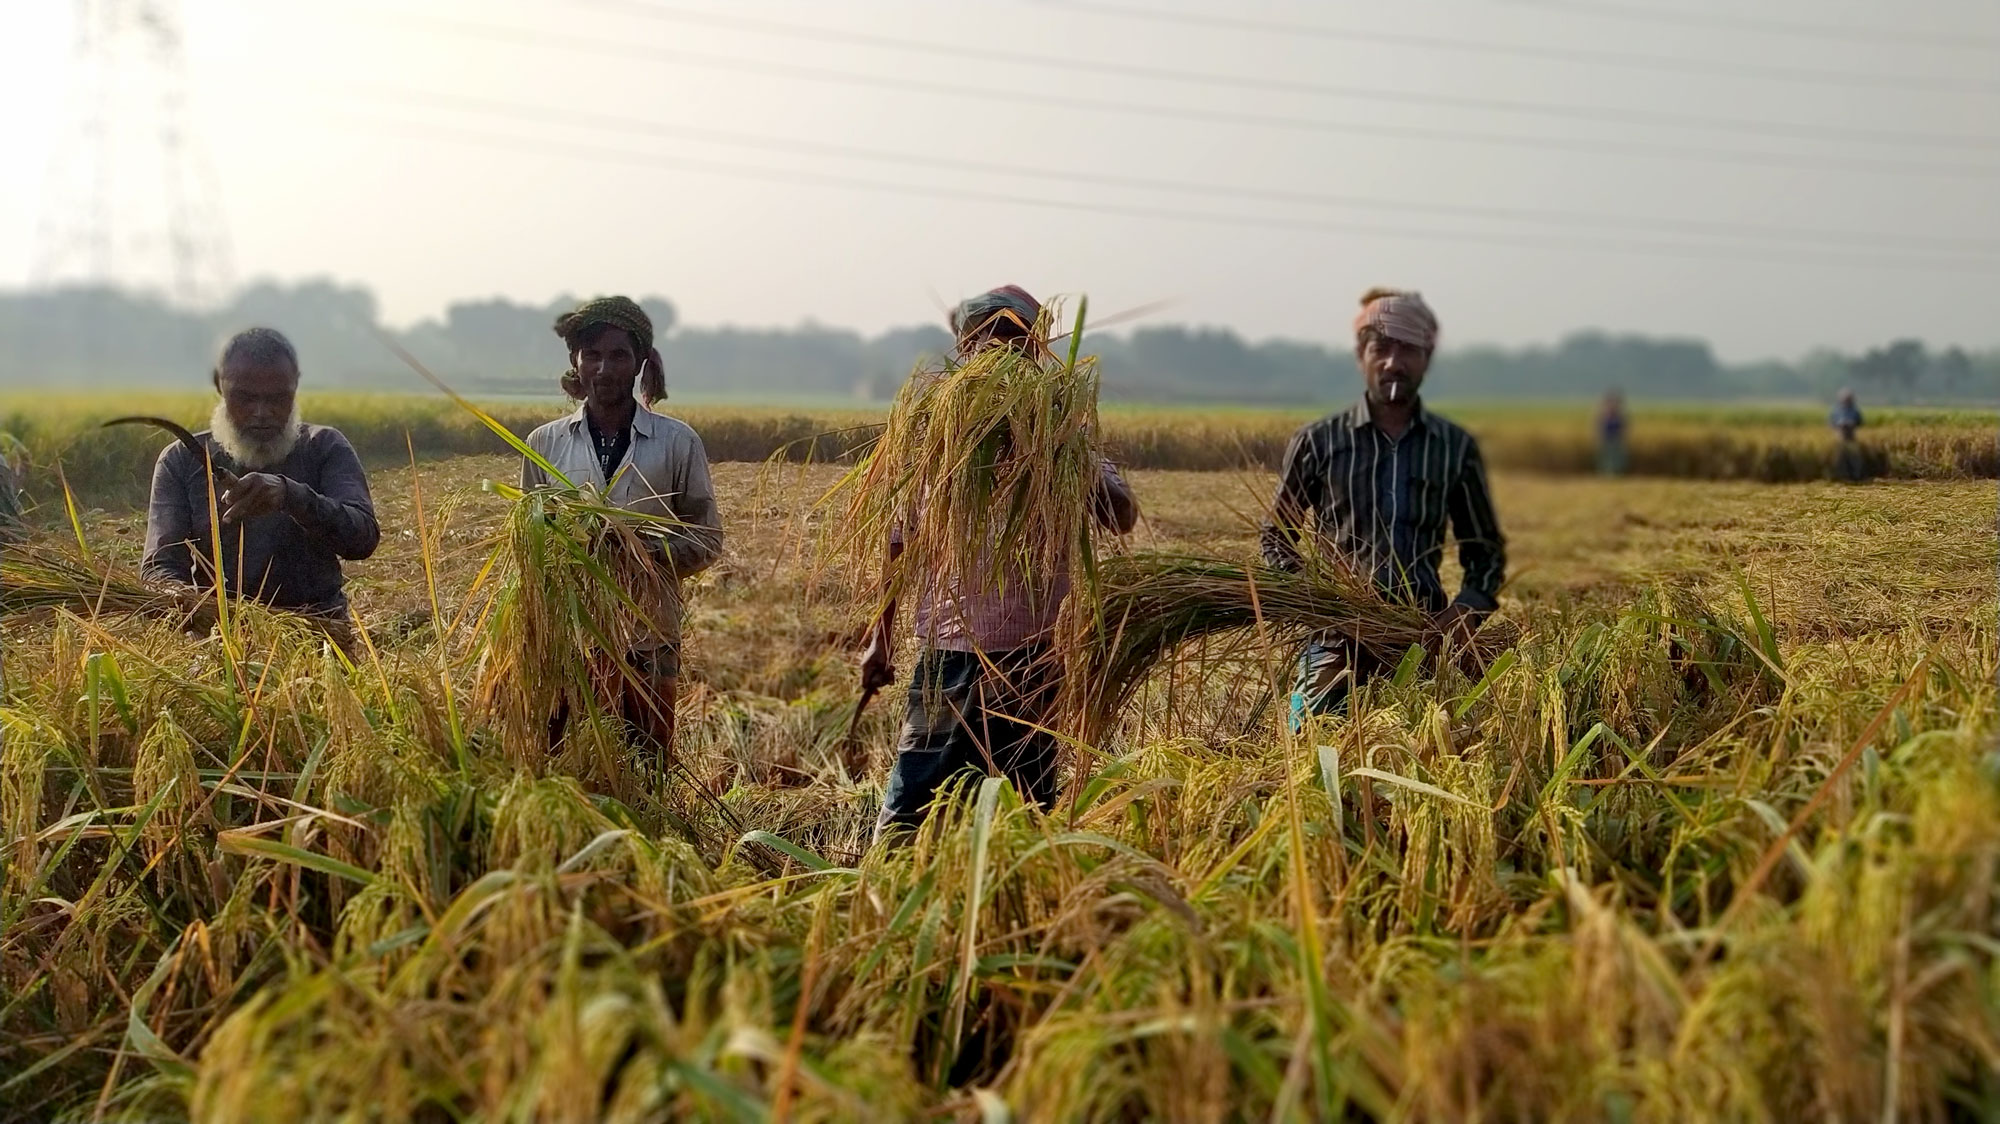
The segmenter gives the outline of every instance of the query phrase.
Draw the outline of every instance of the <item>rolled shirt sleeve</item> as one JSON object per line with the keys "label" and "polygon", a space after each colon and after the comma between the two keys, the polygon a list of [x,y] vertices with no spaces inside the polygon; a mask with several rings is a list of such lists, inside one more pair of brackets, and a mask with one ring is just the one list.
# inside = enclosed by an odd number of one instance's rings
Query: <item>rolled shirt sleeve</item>
{"label": "rolled shirt sleeve", "polygon": [[679,525],[672,527],[667,534],[667,559],[677,577],[685,578],[705,570],[718,559],[722,551],[723,535],[705,448],[699,437],[689,430],[689,439],[681,451],[681,464],[675,467],[679,485],[669,502]]}
{"label": "rolled shirt sleeve", "polygon": [[[1139,513],[1137,499],[1131,487],[1114,464],[1107,457],[1100,460],[1100,473],[1095,487],[1096,495],[1092,508],[1094,517],[1100,526],[1119,534],[1128,533],[1136,524]],[[1124,517],[1129,514],[1129,523]]]}

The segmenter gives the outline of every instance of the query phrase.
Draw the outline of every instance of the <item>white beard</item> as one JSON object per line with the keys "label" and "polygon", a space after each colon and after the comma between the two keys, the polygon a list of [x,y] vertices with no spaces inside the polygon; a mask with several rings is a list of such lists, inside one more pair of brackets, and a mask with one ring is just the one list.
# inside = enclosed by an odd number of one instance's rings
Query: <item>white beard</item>
{"label": "white beard", "polygon": [[266,440],[252,440],[239,432],[227,414],[226,403],[218,400],[210,419],[211,436],[226,454],[241,467],[252,470],[262,470],[281,464],[295,447],[304,430],[298,406],[295,400],[290,416],[281,432],[276,437]]}

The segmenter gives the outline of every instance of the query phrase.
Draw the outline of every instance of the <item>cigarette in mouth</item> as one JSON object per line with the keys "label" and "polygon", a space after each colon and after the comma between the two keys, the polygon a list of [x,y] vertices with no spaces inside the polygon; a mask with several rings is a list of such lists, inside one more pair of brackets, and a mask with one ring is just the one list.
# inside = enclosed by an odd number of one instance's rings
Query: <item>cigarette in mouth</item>
{"label": "cigarette in mouth", "polygon": [[1393,402],[1398,400],[1400,396],[1400,383],[1396,382],[1391,382],[1388,387],[1388,399]]}

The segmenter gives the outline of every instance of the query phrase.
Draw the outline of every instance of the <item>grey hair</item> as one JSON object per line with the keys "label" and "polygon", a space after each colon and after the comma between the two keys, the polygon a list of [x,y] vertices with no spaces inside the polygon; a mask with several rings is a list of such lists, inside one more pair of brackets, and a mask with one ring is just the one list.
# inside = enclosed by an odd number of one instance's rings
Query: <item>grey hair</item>
{"label": "grey hair", "polygon": [[216,364],[217,378],[232,361],[242,361],[260,365],[289,365],[295,375],[300,371],[296,348],[279,330],[266,327],[254,327],[237,332],[228,338],[222,346]]}

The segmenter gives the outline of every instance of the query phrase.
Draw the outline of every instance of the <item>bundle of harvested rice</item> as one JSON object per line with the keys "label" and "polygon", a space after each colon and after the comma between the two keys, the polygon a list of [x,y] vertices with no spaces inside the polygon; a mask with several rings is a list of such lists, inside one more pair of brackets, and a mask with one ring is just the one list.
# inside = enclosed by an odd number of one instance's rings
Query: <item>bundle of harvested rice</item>
{"label": "bundle of harvested rice", "polygon": [[1088,556],[1091,503],[1102,457],[1093,435],[1097,414],[1098,380],[1095,357],[1078,357],[1083,311],[1081,306],[1065,357],[1052,356],[1047,344],[1055,313],[1046,307],[1035,321],[1031,339],[1015,346],[994,346],[918,368],[897,395],[885,431],[827,496],[846,498],[845,515],[832,530],[840,548],[867,570],[879,559],[883,543],[894,535],[904,550],[888,577],[892,597],[913,580],[948,574],[962,593],[992,592],[1029,574],[1044,582],[1063,577]]}
{"label": "bundle of harvested rice", "polygon": [[174,602],[162,590],[127,572],[54,548],[16,543],[0,552],[0,616],[60,608],[86,615],[159,613],[170,608]]}
{"label": "bundle of harvested rice", "polygon": [[481,623],[485,638],[479,696],[525,764],[539,763],[554,716],[565,716],[572,734],[587,732],[599,749],[614,750],[624,738],[615,716],[630,671],[624,655],[674,631],[681,608],[679,585],[661,556],[672,519],[614,507],[593,487],[522,490],[490,481],[486,487],[514,504],[488,569],[501,575]]}
{"label": "bundle of harvested rice", "polygon": [[[1098,566],[1098,610],[1078,639],[1085,653],[1080,674],[1070,677],[1071,702],[1092,739],[1104,730],[1160,664],[1193,641],[1254,630],[1279,645],[1295,645],[1317,636],[1341,636],[1385,661],[1396,662],[1414,645],[1437,646],[1438,635],[1421,608],[1384,600],[1369,581],[1328,564],[1308,564],[1296,572],[1237,562],[1181,555],[1146,552],[1106,559]],[[1505,646],[1507,638],[1495,631],[1474,641],[1475,653],[1484,654]]]}

